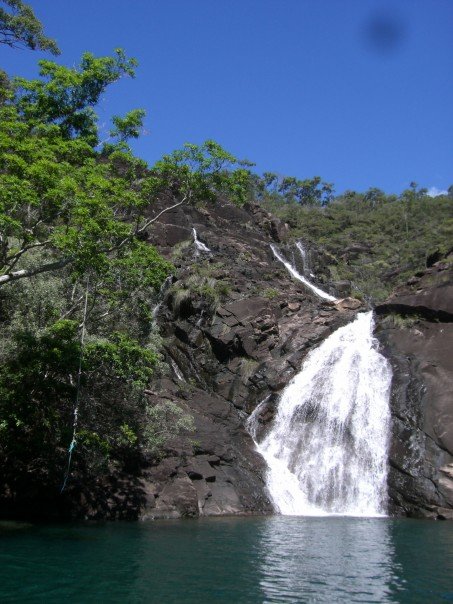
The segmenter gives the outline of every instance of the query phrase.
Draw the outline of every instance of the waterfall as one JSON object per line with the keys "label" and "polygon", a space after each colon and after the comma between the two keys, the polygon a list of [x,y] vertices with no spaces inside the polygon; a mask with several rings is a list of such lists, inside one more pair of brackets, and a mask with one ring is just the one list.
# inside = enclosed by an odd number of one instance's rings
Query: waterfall
{"label": "waterfall", "polygon": [[309,270],[310,271],[307,252],[302,243],[303,242],[297,241],[295,245],[296,245],[296,247],[299,252],[302,259],[303,273],[304,275],[308,273],[310,274]]}
{"label": "waterfall", "polygon": [[295,245],[301,255],[303,267],[303,274],[315,278],[315,275],[311,271],[311,267],[309,251],[306,250],[301,241],[297,241]]}
{"label": "waterfall", "polygon": [[185,380],[184,376],[174,359],[170,358],[170,363],[175,374],[178,380],[182,381],[186,381]]}
{"label": "waterfall", "polygon": [[[282,393],[272,425],[262,441],[256,445],[268,464],[267,485],[276,510],[285,515],[315,515],[334,514],[364,516],[380,515],[385,513],[387,494],[387,454],[390,419],[389,402],[391,371],[389,363],[377,350],[377,341],[373,336],[374,321],[372,312],[358,314],[354,321],[336,331],[308,355],[300,371]],[[256,435],[257,416],[251,415],[248,427],[251,434]]]}
{"label": "waterfall", "polygon": [[335,301],[336,298],[325,292],[313,284],[297,271],[297,269],[286,260],[274,244],[270,245],[272,251],[274,255],[280,262],[284,264],[289,273],[296,279],[301,282],[305,285],[311,290],[319,297],[331,301]]}
{"label": "waterfall", "polygon": [[247,430],[252,437],[256,442],[259,428],[259,417],[262,411],[265,407],[271,395],[267,395],[265,399],[258,404],[254,410],[250,415],[246,421],[245,425]]}
{"label": "waterfall", "polygon": [[203,243],[198,239],[197,232],[195,228],[192,229],[192,230],[194,242],[197,252],[210,252],[211,250]]}
{"label": "waterfall", "polygon": [[162,305],[162,299],[164,294],[168,288],[171,284],[173,279],[173,275],[169,275],[162,284],[158,295],[157,302],[154,307],[152,311],[152,319],[155,324],[159,311]]}

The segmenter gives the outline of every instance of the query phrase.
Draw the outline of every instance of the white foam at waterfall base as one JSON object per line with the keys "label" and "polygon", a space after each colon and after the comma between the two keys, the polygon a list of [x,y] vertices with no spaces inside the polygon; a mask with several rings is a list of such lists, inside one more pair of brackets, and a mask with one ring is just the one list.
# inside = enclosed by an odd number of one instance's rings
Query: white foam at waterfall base
{"label": "white foam at waterfall base", "polygon": [[313,284],[311,282],[298,272],[296,268],[289,262],[285,259],[274,244],[270,245],[272,251],[274,255],[280,262],[284,264],[289,273],[296,279],[301,282],[305,285],[311,290],[319,297],[331,301],[335,301],[336,298],[325,292]]}
{"label": "white foam at waterfall base", "polygon": [[272,427],[257,448],[268,464],[267,486],[277,511],[286,515],[316,515],[335,514],[361,516],[385,515],[387,496],[387,455],[390,421],[389,401],[391,370],[388,361],[377,351],[377,342],[373,336],[373,314],[360,313],[353,322],[337,330],[306,358],[301,370],[282,393]]}

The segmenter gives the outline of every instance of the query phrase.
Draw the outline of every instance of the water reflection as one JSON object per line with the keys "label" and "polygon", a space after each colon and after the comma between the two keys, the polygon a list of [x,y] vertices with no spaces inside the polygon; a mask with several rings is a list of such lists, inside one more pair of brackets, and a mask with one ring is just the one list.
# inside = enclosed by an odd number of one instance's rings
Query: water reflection
{"label": "water reflection", "polygon": [[240,604],[334,602],[394,602],[415,604],[453,601],[453,524],[404,520],[333,517],[312,518],[288,517],[226,518],[96,526],[85,525],[60,527],[17,527],[13,530],[0,530],[0,602],[18,602],[56,604],[98,603],[145,604]]}
{"label": "water reflection", "polygon": [[386,519],[308,518],[273,517],[263,524],[261,533],[262,561],[260,571],[260,584],[264,602],[394,602],[394,595],[399,589],[400,583],[398,579],[399,569],[395,561],[395,549]]}

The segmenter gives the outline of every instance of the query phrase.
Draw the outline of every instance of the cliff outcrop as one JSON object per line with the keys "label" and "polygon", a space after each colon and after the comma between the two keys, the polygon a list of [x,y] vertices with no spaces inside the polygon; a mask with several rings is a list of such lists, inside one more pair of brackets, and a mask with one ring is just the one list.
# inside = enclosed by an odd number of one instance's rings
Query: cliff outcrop
{"label": "cliff outcrop", "polygon": [[[299,370],[306,354],[361,310],[359,301],[346,297],[334,303],[322,300],[291,277],[270,251],[270,244],[274,242],[300,271],[307,270],[307,258],[287,242],[287,228],[258,205],[237,208],[225,200],[206,207],[182,206],[164,214],[147,237],[177,267],[156,305],[155,317],[163,342],[166,370],[147,393],[152,406],[171,401],[190,414],[194,423],[193,433],[173,437],[167,444],[159,463],[152,459],[141,465],[138,475],[126,475],[113,484],[104,481],[99,488],[110,493],[100,506],[98,496],[81,503],[76,514],[91,517],[155,519],[230,514],[269,513],[273,511],[265,486],[265,465],[245,427],[247,418],[261,401],[258,431],[265,431],[272,419],[279,393]],[[453,504],[453,397],[452,258],[451,254],[415,276],[377,308],[377,334],[393,369],[392,398],[392,427],[389,481],[390,509],[391,514],[451,519]],[[330,284],[317,283],[332,294],[348,296],[348,283]],[[315,266],[322,256],[311,254],[312,271],[323,276],[322,267]]]}
{"label": "cliff outcrop", "polygon": [[[181,207],[164,215],[149,240],[177,265],[177,270],[162,300],[157,316],[171,373],[156,383],[150,396],[153,403],[168,399],[187,409],[195,419],[194,438],[175,438],[161,463],[144,470],[143,479],[146,501],[140,512],[141,518],[153,518],[224,514],[267,513],[272,510],[265,488],[264,478],[265,466],[244,426],[247,417],[265,397],[260,419],[264,428],[272,417],[278,394],[299,369],[304,356],[335,329],[352,319],[357,309],[358,301],[345,299],[339,304],[324,302],[290,277],[286,270],[273,256],[269,243],[278,243],[285,249],[286,227],[256,204],[240,209],[225,201],[206,208]],[[195,227],[198,239],[211,251],[200,251],[195,245],[193,231]],[[289,248],[285,252],[301,263],[295,249]]]}
{"label": "cliff outcrop", "polygon": [[375,309],[380,318],[378,334],[393,368],[392,405],[393,426],[390,460],[389,487],[392,513],[437,518],[453,518],[453,254],[450,253],[413,277],[403,286],[399,287],[388,300]]}

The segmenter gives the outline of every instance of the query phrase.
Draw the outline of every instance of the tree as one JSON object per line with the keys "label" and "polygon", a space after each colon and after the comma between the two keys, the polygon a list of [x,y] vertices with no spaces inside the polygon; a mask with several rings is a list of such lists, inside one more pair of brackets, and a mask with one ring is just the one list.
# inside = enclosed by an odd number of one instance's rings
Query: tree
{"label": "tree", "polygon": [[36,17],[31,7],[20,0],[0,0],[7,8],[0,7],[0,44],[4,44],[12,47],[48,51],[55,55],[60,53],[56,42],[52,39],[44,35],[42,24]]}
{"label": "tree", "polygon": [[[199,200],[207,201],[224,192],[241,204],[246,200],[249,179],[248,162],[239,161],[213,141],[206,141],[202,146],[187,144],[183,149],[166,156],[149,171],[144,162],[135,157],[127,145],[127,138],[138,136],[144,115],[144,110],[133,110],[124,117],[115,116],[112,139],[100,146],[95,108],[100,96],[108,86],[124,75],[133,76],[136,62],[117,49],[115,56],[98,58],[89,53],[84,54],[79,67],[68,68],[49,61],[41,61],[41,78],[34,80],[16,79],[0,110],[0,285],[42,273],[70,266],[79,275],[89,269],[99,274],[107,270],[112,258],[124,258],[125,251],[142,261],[150,254],[150,248],[140,241],[140,235],[165,212],[179,205]],[[143,212],[161,198],[169,199],[166,208],[146,219]],[[37,247],[43,251],[38,264],[27,265],[26,259],[32,257]]]}
{"label": "tree", "polygon": [[239,160],[213,140],[207,140],[201,145],[186,143],[183,148],[163,157],[153,168],[153,176],[158,187],[164,186],[168,190],[180,195],[184,201],[215,201],[217,196],[223,194],[227,196],[238,205],[242,205],[247,201],[250,181],[250,173],[249,168],[254,165],[247,160]]}
{"label": "tree", "polygon": [[[145,449],[154,456],[174,431],[189,430],[192,424],[186,413],[174,405],[149,408],[144,391],[159,361],[159,339],[153,330],[152,313],[156,293],[173,268],[146,240],[146,232],[165,212],[186,203],[213,201],[218,195],[227,194],[240,204],[247,200],[249,181],[249,162],[239,161],[212,140],[200,145],[189,144],[165,157],[150,168],[133,154],[126,141],[139,135],[145,112],[136,108],[122,117],[115,115],[109,139],[101,144],[95,106],[105,89],[123,75],[133,76],[136,63],[118,50],[113,57],[96,57],[86,52],[78,67],[67,68],[50,61],[41,61],[40,78],[31,81],[16,77],[4,90],[0,106],[0,319],[3,335],[0,345],[0,468],[8,468],[8,486],[15,484],[37,468],[48,475],[40,484],[60,485],[68,448],[76,447],[74,469],[88,476],[109,459],[120,464],[128,454]],[[80,423],[72,420],[77,416],[80,402]],[[83,348],[81,334],[86,334]]]}
{"label": "tree", "polygon": [[[36,127],[54,125],[59,127],[58,133],[63,137],[72,139],[78,137],[94,147],[98,144],[97,116],[94,109],[107,87],[124,76],[134,77],[137,60],[127,57],[122,49],[115,49],[115,56],[96,57],[91,53],[84,53],[78,67],[69,68],[48,60],[40,60],[40,78],[33,80],[18,78],[14,79],[15,101],[19,117],[26,122],[32,133]],[[133,116],[143,119],[144,112],[136,109]],[[130,113],[123,121],[123,136],[125,124],[131,121]]]}
{"label": "tree", "polygon": [[[146,397],[143,392],[158,360],[157,347],[150,338],[150,317],[154,294],[173,267],[136,235],[146,223],[142,211],[152,200],[139,185],[147,173],[146,164],[132,155],[126,140],[138,130],[144,113],[138,109],[115,121],[112,142],[100,148],[95,106],[104,89],[124,74],[133,76],[135,63],[118,50],[114,56],[97,58],[85,53],[78,68],[66,68],[49,61],[41,62],[41,79],[33,80],[15,79],[5,90],[0,108],[0,285],[2,339],[0,349],[0,466],[11,488],[34,470],[47,474],[42,484],[60,485],[69,442],[77,442],[79,471],[94,472],[89,459],[106,459],[107,453],[118,459],[119,449],[141,446],[140,435],[146,426]],[[83,420],[72,435],[74,406],[81,357],[80,399]],[[82,315],[88,338],[82,355],[80,337]],[[87,303],[87,314],[80,313],[84,299]]]}
{"label": "tree", "polygon": [[265,172],[262,177],[255,177],[252,184],[256,196],[260,199],[273,199],[276,201],[283,201],[290,204],[295,203],[305,206],[324,206],[328,204],[332,201],[334,191],[333,184],[322,181],[320,177],[316,176],[310,179],[300,179],[288,176],[280,177],[273,173]]}
{"label": "tree", "polygon": [[[117,51],[115,56],[98,58],[85,53],[79,68],[67,68],[48,61],[41,61],[41,79],[28,81],[21,78],[14,81],[13,89],[0,107],[0,271],[0,284],[72,265],[76,271],[82,272],[88,267],[92,270],[103,271],[112,255],[127,247],[131,251],[144,247],[133,237],[140,229],[140,211],[147,201],[137,188],[137,182],[147,169],[145,163],[135,158],[124,143],[127,135],[133,135],[131,120],[136,127],[144,112],[137,110],[116,123],[118,143],[110,146],[109,153],[101,157],[97,150],[98,132],[94,107],[105,88],[124,74],[134,75],[135,61],[126,58],[122,51]],[[40,264],[19,268],[37,247],[46,252],[40,258]]]}

